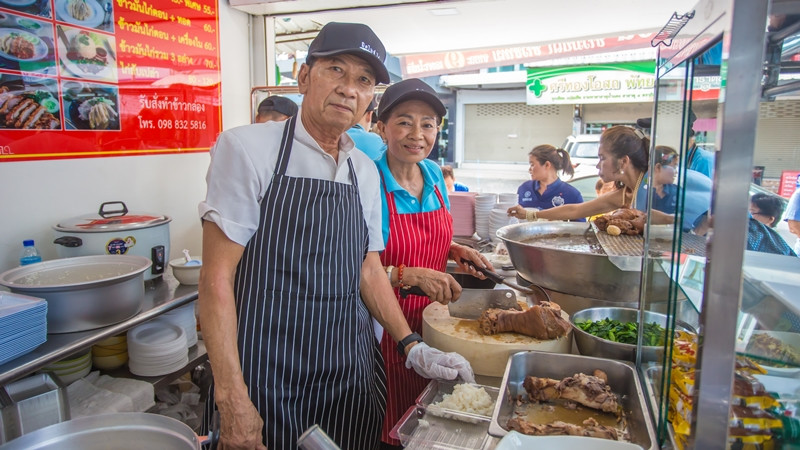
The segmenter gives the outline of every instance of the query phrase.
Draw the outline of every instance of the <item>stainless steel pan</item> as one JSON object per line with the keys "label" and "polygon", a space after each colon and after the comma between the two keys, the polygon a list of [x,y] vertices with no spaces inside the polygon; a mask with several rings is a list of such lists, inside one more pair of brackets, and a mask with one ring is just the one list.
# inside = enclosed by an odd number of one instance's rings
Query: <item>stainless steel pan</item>
{"label": "stainless steel pan", "polygon": [[[616,267],[599,248],[599,243],[594,248],[592,242],[594,235],[585,223],[569,222],[530,222],[506,226],[497,231],[497,236],[505,243],[514,266],[521,276],[532,283],[542,286],[547,289],[577,296],[619,302],[638,302],[641,271],[623,271]],[[656,270],[649,284],[649,291],[646,297],[651,301],[664,301],[668,299],[669,279],[662,271]],[[566,245],[562,248],[540,244],[536,241],[549,236],[559,236],[579,242],[583,236],[585,240],[584,245]]]}

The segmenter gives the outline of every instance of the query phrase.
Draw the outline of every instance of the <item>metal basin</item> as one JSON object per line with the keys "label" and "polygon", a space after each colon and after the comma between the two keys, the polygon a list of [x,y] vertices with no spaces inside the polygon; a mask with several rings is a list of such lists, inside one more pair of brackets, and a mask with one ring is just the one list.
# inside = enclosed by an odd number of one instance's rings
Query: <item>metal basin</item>
{"label": "metal basin", "polygon": [[[641,271],[623,271],[613,264],[603,252],[586,223],[568,222],[528,222],[503,227],[497,231],[497,236],[505,243],[513,264],[521,276],[532,283],[540,285],[548,289],[577,296],[619,302],[638,302]],[[668,300],[670,279],[663,272],[655,270],[649,282],[646,297],[651,302]]]}
{"label": "metal basin", "polygon": [[[580,354],[590,356],[621,360],[635,361],[636,345],[615,342],[595,336],[584,331],[574,324],[578,322],[595,321],[607,318],[617,320],[621,322],[639,322],[639,310],[631,308],[609,307],[600,307],[598,308],[591,308],[576,312],[571,317],[570,321],[574,331],[576,345]],[[664,354],[664,346],[642,346],[642,362],[652,361],[662,363]],[[643,323],[650,323],[654,322],[666,329],[667,325],[667,316],[663,314],[645,310]],[[676,330],[695,332],[693,328],[686,323],[676,320]]]}
{"label": "metal basin", "polygon": [[118,413],[114,414],[82,417],[43,428],[17,438],[0,447],[3,450],[27,450],[62,449],[103,450],[111,448],[120,450],[149,449],[200,450],[200,441],[191,428],[175,419],[155,414],[143,413]]}
{"label": "metal basin", "polygon": [[144,273],[153,263],[146,257],[129,255],[98,255],[58,259],[16,268],[0,274],[0,285],[6,286],[13,292],[46,299],[48,304],[47,319],[48,333],[62,333],[88,330],[110,325],[128,319],[139,312],[144,295]]}

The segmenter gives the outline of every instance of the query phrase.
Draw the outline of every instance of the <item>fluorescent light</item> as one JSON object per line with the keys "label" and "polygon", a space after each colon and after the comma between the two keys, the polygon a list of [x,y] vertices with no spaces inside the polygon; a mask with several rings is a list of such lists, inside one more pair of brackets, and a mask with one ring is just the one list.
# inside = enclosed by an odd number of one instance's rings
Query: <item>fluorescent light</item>
{"label": "fluorescent light", "polygon": [[443,8],[433,8],[428,10],[432,15],[437,16],[443,16],[456,15],[460,14],[456,8],[452,7],[447,7]]}

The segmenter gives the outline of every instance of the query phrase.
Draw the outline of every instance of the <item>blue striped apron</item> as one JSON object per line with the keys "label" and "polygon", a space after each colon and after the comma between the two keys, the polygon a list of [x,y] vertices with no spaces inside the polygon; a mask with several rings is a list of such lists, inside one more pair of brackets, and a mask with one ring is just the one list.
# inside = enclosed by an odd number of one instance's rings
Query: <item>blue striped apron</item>
{"label": "blue striped apron", "polygon": [[[274,175],[261,203],[260,227],[248,243],[238,267],[234,288],[238,315],[238,344],[244,377],[252,401],[264,420],[264,441],[270,450],[296,448],[297,437],[316,423],[343,449],[375,449],[378,445],[385,408],[385,378],[381,353],[374,336],[370,315],[359,293],[361,269],[368,246],[368,229],[363,214],[355,171],[350,158],[348,163],[352,185],[317,179],[285,176],[292,147],[296,116],[287,121]],[[208,404],[212,406],[213,392]]]}

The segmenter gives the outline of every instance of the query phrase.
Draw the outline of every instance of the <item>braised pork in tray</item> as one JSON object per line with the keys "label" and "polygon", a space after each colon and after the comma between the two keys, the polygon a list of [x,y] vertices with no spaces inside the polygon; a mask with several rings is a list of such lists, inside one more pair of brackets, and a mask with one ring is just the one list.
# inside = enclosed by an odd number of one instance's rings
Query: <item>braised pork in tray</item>
{"label": "braised pork in tray", "polygon": [[517,416],[509,419],[506,425],[509,430],[515,430],[524,434],[541,436],[546,435],[566,435],[595,437],[613,440],[626,439],[626,426],[624,413],[618,397],[607,383],[607,376],[602,370],[596,370],[593,375],[578,373],[559,380],[555,379],[531,376],[525,377],[523,385],[528,397],[529,407]]}

